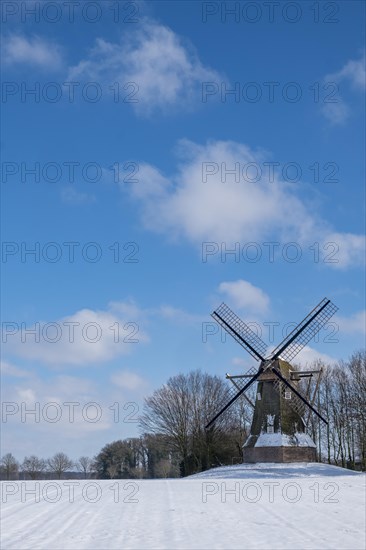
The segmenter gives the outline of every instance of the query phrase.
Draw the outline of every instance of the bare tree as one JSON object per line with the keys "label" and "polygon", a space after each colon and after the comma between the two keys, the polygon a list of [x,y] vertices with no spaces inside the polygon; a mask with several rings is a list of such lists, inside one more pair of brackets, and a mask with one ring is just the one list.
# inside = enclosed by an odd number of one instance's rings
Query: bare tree
{"label": "bare tree", "polygon": [[130,439],[125,440],[118,440],[104,446],[98,455],[94,458],[95,469],[97,477],[105,479],[108,478],[131,478],[131,470],[135,468],[137,464],[134,460],[133,446]]}
{"label": "bare tree", "polygon": [[120,469],[120,464],[116,463],[110,463],[107,467],[107,471],[111,479],[115,478]]}
{"label": "bare tree", "polygon": [[360,464],[362,471],[366,470],[366,351],[360,351],[353,354],[349,362],[349,366],[351,377],[350,386],[351,384],[351,408],[354,425],[354,437],[355,453]]}
{"label": "bare tree", "polygon": [[45,460],[34,455],[28,456],[30,457],[25,457],[21,466],[22,471],[26,473],[33,480],[34,480],[42,476],[42,474],[46,471],[47,465]]}
{"label": "bare tree", "polygon": [[11,453],[6,453],[1,459],[0,464],[1,466],[1,470],[5,473],[7,481],[13,477],[17,474],[19,467],[19,463]]}
{"label": "bare tree", "polygon": [[[144,434],[140,439],[140,458],[141,468],[143,471],[143,477],[153,478],[160,477],[158,464],[163,460],[167,460],[170,464],[171,470],[169,477],[179,477],[179,459],[177,451],[174,455],[171,451],[172,447],[172,443],[169,437],[158,434]],[[134,476],[137,477],[141,477],[141,471]]]}
{"label": "bare tree", "polygon": [[93,469],[93,463],[92,459],[86,456],[82,456],[76,461],[75,465],[78,470],[84,474],[84,478],[87,479],[90,475]]}
{"label": "bare tree", "polygon": [[171,467],[171,462],[167,459],[162,459],[157,463],[156,468],[156,473],[157,477],[162,478],[166,478],[170,477]]}
{"label": "bare tree", "polygon": [[65,453],[60,452],[55,454],[52,458],[48,459],[47,463],[49,470],[53,473],[60,479],[61,479],[63,473],[69,470],[73,467],[73,463]]}
{"label": "bare tree", "polygon": [[320,411],[328,420],[328,426],[319,425],[318,432],[319,457],[321,461],[322,449],[326,447],[326,454],[322,457],[328,462],[344,467],[352,468],[359,467],[364,470],[366,469],[366,375],[366,355],[364,351],[354,353],[349,361],[340,361],[337,365],[329,366],[324,366],[324,374],[320,388],[320,393],[318,407]]}
{"label": "bare tree", "polygon": [[220,417],[211,429],[206,431],[205,426],[214,415],[229,399],[229,385],[218,377],[205,374],[199,371],[193,371],[186,375],[180,374],[169,379],[166,385],[155,391],[153,395],[145,400],[144,412],[140,419],[140,427],[146,432],[166,436],[170,442],[171,450],[178,452],[181,458],[181,467],[182,475],[187,475],[196,471],[204,470],[214,465],[220,464],[225,455],[229,461],[237,454],[235,443],[229,440],[240,425],[239,407],[233,407]]}

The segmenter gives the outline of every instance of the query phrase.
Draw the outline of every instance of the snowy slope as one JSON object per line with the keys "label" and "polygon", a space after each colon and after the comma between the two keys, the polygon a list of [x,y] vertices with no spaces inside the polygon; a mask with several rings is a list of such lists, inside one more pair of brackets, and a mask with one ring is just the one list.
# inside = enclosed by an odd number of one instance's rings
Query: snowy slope
{"label": "snowy slope", "polygon": [[219,468],[180,480],[135,480],[2,482],[2,516],[1,545],[2,549],[181,549],[296,549],[365,549],[365,475],[329,466],[317,464],[256,464]]}
{"label": "snowy slope", "polygon": [[318,463],[307,463],[272,463],[240,464],[232,466],[227,466],[210,469],[208,471],[193,475],[186,479],[215,477],[220,478],[237,478],[248,479],[257,477],[264,478],[279,478],[286,479],[292,477],[335,477],[354,476],[366,479],[365,475],[354,471],[330,465]]}

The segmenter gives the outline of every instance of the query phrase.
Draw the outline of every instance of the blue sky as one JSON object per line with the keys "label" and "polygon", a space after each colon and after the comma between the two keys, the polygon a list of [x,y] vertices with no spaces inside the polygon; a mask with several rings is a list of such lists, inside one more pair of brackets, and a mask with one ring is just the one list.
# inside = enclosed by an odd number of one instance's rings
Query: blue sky
{"label": "blue sky", "polygon": [[[365,344],[364,282],[364,172],[365,10],[363,2],[304,2],[269,4],[265,2],[80,2],[71,15],[62,2],[3,2],[2,171],[2,345],[3,453],[50,455],[62,449],[75,459],[82,454],[95,455],[106,442],[138,434],[135,420],[144,398],[173,375],[199,368],[219,376],[248,369],[254,363],[235,342],[226,341],[209,316],[223,300],[255,327],[270,346],[285,337],[288,322],[298,322],[326,295],[340,308],[332,322],[297,358],[303,365],[320,358],[329,363],[345,358]],[[36,415],[24,414],[34,408]]]}

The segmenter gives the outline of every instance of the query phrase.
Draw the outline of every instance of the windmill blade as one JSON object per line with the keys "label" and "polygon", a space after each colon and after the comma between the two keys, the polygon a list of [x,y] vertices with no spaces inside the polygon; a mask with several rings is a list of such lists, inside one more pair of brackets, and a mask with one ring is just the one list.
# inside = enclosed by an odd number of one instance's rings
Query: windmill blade
{"label": "windmill blade", "polygon": [[328,321],[338,309],[329,299],[324,298],[286,338],[279,345],[272,353],[271,359],[274,360],[280,357],[287,361],[291,361],[316,334]]}
{"label": "windmill blade", "polygon": [[300,393],[300,392],[290,384],[288,380],[281,375],[279,371],[278,372],[275,368],[271,368],[272,372],[287,386],[293,391],[295,395],[303,401],[310,409],[313,412],[326,424],[328,424],[327,420],[323,417],[320,414]]}
{"label": "windmill blade", "polygon": [[223,302],[212,314],[212,316],[241,346],[257,360],[264,361],[264,357],[267,347],[265,343],[244,322]]}
{"label": "windmill blade", "polygon": [[263,371],[265,369],[262,367],[260,367],[257,373],[241,388],[239,392],[235,394],[233,398],[229,400],[227,404],[217,413],[205,427],[205,429],[208,429],[217,419],[220,416],[253,384]]}
{"label": "windmill blade", "polygon": [[[246,374],[240,375],[231,375],[226,372],[226,379],[230,380],[233,386],[230,391],[231,395],[229,396],[232,397],[237,394],[236,393],[242,389],[245,383],[245,378],[251,378],[258,371],[253,366]],[[248,402],[253,409],[256,408],[254,404],[244,391],[242,395],[244,399]]]}

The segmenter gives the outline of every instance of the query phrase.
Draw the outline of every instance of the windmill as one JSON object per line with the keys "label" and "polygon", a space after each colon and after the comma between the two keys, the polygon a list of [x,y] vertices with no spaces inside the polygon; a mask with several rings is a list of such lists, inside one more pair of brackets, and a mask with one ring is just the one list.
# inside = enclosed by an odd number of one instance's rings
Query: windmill
{"label": "windmill", "polygon": [[[322,369],[302,371],[297,370],[289,363],[319,331],[338,309],[329,299],[324,298],[292,331],[271,353],[269,357],[265,357],[267,347],[263,340],[224,303],[212,313],[212,317],[253,357],[260,362],[258,370],[252,369],[247,374],[234,376],[227,374],[226,376],[233,385],[234,395],[208,423],[206,429],[210,428],[218,418],[242,396],[248,400],[254,410],[250,434],[243,447],[244,462],[310,462],[316,459],[315,445],[306,431],[310,416],[313,412],[321,421],[328,423],[314,406],[315,399],[319,386]],[[244,393],[257,381],[256,399],[254,403]],[[301,386],[308,379],[306,390]]]}

